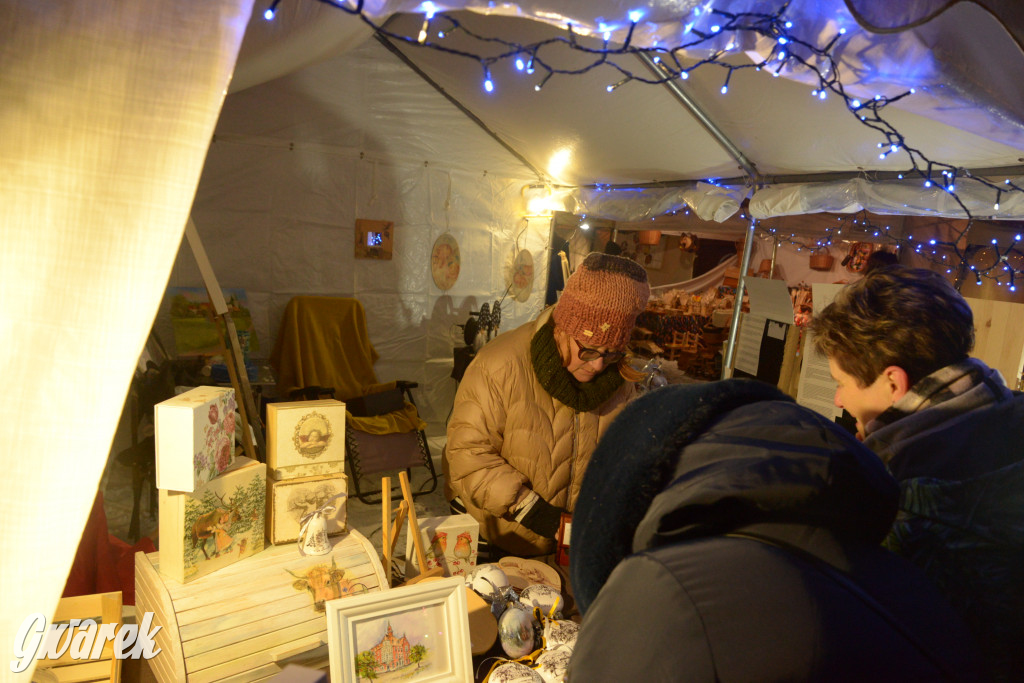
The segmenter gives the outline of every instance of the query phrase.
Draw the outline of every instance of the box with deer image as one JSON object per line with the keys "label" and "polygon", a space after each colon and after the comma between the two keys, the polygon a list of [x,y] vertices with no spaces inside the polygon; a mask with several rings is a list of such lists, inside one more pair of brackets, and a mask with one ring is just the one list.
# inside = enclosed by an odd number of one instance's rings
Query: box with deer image
{"label": "box with deer image", "polygon": [[265,537],[266,464],[239,456],[234,466],[216,478],[198,487],[192,492],[159,489],[159,548],[162,560],[160,567],[163,574],[181,583],[189,582],[264,550]]}
{"label": "box with deer image", "polygon": [[345,424],[346,408],[343,402],[332,399],[315,400],[271,403],[267,405],[267,455],[268,475],[275,480],[281,480],[309,476],[344,472],[345,444]]}
{"label": "box with deer image", "polygon": [[161,489],[192,492],[199,486],[215,478],[231,467],[235,459],[235,419],[236,401],[233,389],[211,386],[199,386],[157,404],[154,413],[156,464],[156,486]]}
{"label": "box with deer image", "polygon": [[315,511],[321,510],[328,536],[340,534],[347,530],[347,478],[343,473],[279,480],[267,479],[267,536],[271,543],[277,545],[297,541],[304,519]]}
{"label": "box with deer image", "polygon": [[428,566],[424,569],[419,568],[412,534],[407,534],[406,545],[406,576],[410,578],[424,571],[440,566],[446,576],[469,575],[476,566],[479,540],[479,523],[469,514],[422,518],[417,520]]}

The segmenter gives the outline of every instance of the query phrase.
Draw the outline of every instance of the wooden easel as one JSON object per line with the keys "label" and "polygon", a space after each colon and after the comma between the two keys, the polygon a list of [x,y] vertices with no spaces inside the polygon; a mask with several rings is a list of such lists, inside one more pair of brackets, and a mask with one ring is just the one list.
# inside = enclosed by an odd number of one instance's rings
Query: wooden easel
{"label": "wooden easel", "polygon": [[186,224],[185,235],[193,253],[215,314],[223,324],[223,329],[217,324],[218,333],[226,354],[226,363],[232,386],[236,393],[238,409],[241,416],[243,425],[251,425],[256,442],[255,449],[249,428],[241,429],[243,446],[246,456],[254,460],[266,461],[266,447],[263,427],[256,409],[235,326],[222,291],[198,235],[194,222],[190,216]]}
{"label": "wooden easel", "polygon": [[397,510],[393,525],[391,521],[391,477],[382,477],[382,560],[389,587],[392,581],[391,563],[394,556],[396,542],[407,515],[409,522],[409,532],[412,536],[418,563],[421,574],[410,582],[414,582],[430,575],[442,575],[441,569],[427,570],[427,560],[420,533],[407,472],[399,471],[399,478],[403,499]]}

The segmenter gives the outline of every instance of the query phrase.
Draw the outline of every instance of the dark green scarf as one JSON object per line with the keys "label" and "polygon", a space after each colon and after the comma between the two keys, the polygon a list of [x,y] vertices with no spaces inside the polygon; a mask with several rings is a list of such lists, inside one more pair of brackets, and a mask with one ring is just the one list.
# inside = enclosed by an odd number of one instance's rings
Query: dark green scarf
{"label": "dark green scarf", "polygon": [[582,383],[576,380],[563,365],[553,333],[554,329],[554,322],[550,320],[531,339],[531,357],[534,371],[541,386],[557,400],[579,412],[589,412],[600,406],[617,391],[624,381],[616,366],[609,367],[590,382]]}

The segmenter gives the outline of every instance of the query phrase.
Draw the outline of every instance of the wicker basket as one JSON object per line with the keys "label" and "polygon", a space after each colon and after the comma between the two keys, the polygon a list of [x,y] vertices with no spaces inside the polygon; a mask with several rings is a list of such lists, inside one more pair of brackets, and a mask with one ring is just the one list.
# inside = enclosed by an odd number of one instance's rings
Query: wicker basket
{"label": "wicker basket", "polygon": [[810,268],[814,270],[823,271],[827,271],[831,270],[834,262],[834,258],[825,247],[821,247],[810,255]]}

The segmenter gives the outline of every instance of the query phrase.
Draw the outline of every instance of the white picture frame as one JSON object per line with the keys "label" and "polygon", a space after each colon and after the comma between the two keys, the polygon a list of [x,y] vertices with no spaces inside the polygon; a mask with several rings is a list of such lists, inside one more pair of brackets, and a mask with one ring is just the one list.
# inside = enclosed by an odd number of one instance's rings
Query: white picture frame
{"label": "white picture frame", "polygon": [[462,577],[449,577],[422,582],[375,593],[347,597],[326,602],[327,631],[332,683],[360,683],[368,679],[360,674],[372,665],[378,683],[401,680],[405,683],[462,683],[473,679],[471,646],[465,582]]}

